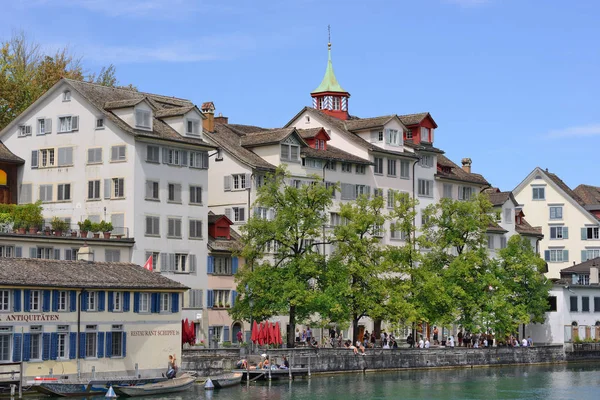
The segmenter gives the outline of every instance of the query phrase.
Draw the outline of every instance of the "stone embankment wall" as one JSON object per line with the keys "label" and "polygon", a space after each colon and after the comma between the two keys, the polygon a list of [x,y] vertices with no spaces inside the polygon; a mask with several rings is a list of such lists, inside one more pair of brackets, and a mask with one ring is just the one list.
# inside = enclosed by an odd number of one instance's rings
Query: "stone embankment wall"
{"label": "stone embankment wall", "polygon": [[[310,368],[311,372],[334,372],[444,367],[464,367],[488,365],[500,365],[550,363],[563,362],[567,359],[562,345],[529,348],[449,349],[396,349],[392,350],[374,349],[368,349],[365,356],[354,354],[352,350],[344,349],[293,349],[261,350],[260,353],[267,353],[273,362],[280,363],[283,356],[287,356],[292,367]],[[237,361],[244,356],[239,349],[230,349],[226,350],[183,350],[181,369],[196,371],[202,376],[213,375],[225,370],[233,369]],[[256,361],[261,358],[255,355],[249,357],[251,361]]]}

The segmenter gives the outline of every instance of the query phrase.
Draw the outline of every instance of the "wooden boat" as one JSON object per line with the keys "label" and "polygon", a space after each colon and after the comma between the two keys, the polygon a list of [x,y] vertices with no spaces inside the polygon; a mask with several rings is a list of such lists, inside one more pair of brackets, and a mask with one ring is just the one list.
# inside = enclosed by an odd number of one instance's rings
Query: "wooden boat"
{"label": "wooden boat", "polygon": [[131,397],[161,394],[173,393],[186,390],[193,386],[195,382],[195,378],[187,374],[182,374],[181,376],[160,382],[134,386],[117,386],[113,387],[116,393],[120,395]]}
{"label": "wooden boat", "polygon": [[218,376],[212,377],[210,378],[214,386],[214,389],[218,389],[223,388],[234,386],[240,384],[242,379],[243,373],[239,372],[235,372],[231,373],[225,374]]}
{"label": "wooden boat", "polygon": [[57,379],[52,380],[46,379],[34,380],[32,389],[42,394],[60,397],[75,397],[95,395],[102,395],[106,393],[110,386],[131,386],[151,384],[167,380],[163,377],[151,378],[143,378],[126,377],[122,378],[114,378],[103,380],[99,379],[95,380]]}

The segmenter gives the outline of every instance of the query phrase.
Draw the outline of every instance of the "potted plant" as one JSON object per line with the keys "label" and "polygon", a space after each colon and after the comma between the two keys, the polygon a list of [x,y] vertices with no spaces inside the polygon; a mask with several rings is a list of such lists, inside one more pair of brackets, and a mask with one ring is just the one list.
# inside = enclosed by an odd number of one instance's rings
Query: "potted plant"
{"label": "potted plant", "polygon": [[62,236],[63,232],[69,229],[69,223],[57,217],[54,217],[51,222],[51,225],[54,232],[55,236]]}
{"label": "potted plant", "polygon": [[224,306],[222,302],[219,302],[218,305],[219,308],[223,308],[223,306]]}
{"label": "potted plant", "polygon": [[104,239],[110,239],[112,230],[113,230],[113,226],[111,222],[107,222],[103,220],[103,221],[100,222],[100,229],[103,233],[104,237]]}
{"label": "potted plant", "polygon": [[90,227],[90,231],[93,232],[93,238],[99,238],[101,229],[100,223],[92,223]]}
{"label": "potted plant", "polygon": [[225,307],[228,308],[230,308],[230,304],[229,303],[225,303]]}
{"label": "potted plant", "polygon": [[92,223],[89,219],[85,219],[84,221],[77,222],[80,230],[80,237],[83,238],[87,238],[88,234],[92,229]]}
{"label": "potted plant", "polygon": [[36,234],[43,224],[44,220],[42,213],[42,209],[41,202],[37,202],[34,204],[28,204],[24,207],[26,207],[26,223],[28,224],[29,234]]}
{"label": "potted plant", "polygon": [[21,235],[26,233],[25,222],[19,219],[20,220],[15,220],[14,224],[13,225],[13,229],[17,232],[15,233],[21,234]]}

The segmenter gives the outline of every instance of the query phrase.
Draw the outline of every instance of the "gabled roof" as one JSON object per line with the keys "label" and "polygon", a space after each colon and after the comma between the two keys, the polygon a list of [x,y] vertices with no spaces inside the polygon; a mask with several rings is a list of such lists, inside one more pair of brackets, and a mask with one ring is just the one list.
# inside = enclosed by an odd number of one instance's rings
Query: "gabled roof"
{"label": "gabled roof", "polygon": [[523,218],[521,218],[521,223],[515,225],[515,231],[520,234],[522,235],[529,236],[533,236],[541,238],[545,237],[544,236],[542,232],[542,227],[533,227]]}
{"label": "gabled roof", "polygon": [[518,206],[518,203],[514,197],[514,195],[509,191],[502,192],[495,188],[489,188],[491,189],[486,189],[484,193],[487,195],[490,202],[494,206],[501,206],[509,200],[511,200],[514,206]]}
{"label": "gabled roof", "polygon": [[407,126],[411,125],[415,125],[421,123],[425,118],[429,117],[433,123],[434,127],[436,128],[438,127],[436,122],[434,121],[429,112],[424,112],[420,113],[403,115],[398,116],[402,123]]}
{"label": "gabled roof", "polygon": [[240,139],[243,135],[239,134],[237,130],[230,125],[217,123],[215,126],[215,131],[211,133],[205,132],[205,136],[231,155],[234,158],[240,162],[247,165],[252,168],[263,170],[273,171],[276,169],[275,166],[269,163],[252,151],[241,146]]}
{"label": "gabled roof", "polygon": [[585,203],[582,198],[569,188],[564,181],[561,180],[556,174],[546,171],[545,170],[546,175],[558,186],[568,195],[579,204],[583,206]]}
{"label": "gabled roof", "polygon": [[87,289],[146,289],[169,290],[188,290],[186,286],[172,280],[158,273],[149,271],[138,265],[131,263],[75,261],[38,259],[28,258],[0,258],[0,285],[6,286],[37,287],[53,287]]}
{"label": "gabled roof", "polygon": [[208,216],[208,223],[210,224],[214,224],[218,221],[224,218],[229,225],[233,225],[234,224],[226,215],[222,214],[215,214],[211,211],[209,211]]}
{"label": "gabled roof", "polygon": [[307,145],[295,128],[291,127],[292,128],[283,128],[279,129],[263,130],[256,132],[248,133],[240,138],[240,144],[245,147],[254,147],[268,145],[278,143],[292,135],[296,137],[299,141],[305,145]]}
{"label": "gabled roof", "polygon": [[574,189],[574,193],[579,196],[583,203],[586,209],[597,209],[600,205],[600,187],[588,185],[581,184]]}
{"label": "gabled roof", "polygon": [[2,162],[14,164],[24,164],[26,160],[24,160],[13,153],[6,147],[2,141],[0,141],[0,162]]}
{"label": "gabled roof", "polygon": [[317,127],[319,128],[301,129],[297,129],[298,132],[303,139],[309,139],[313,138],[319,134],[322,131],[325,136],[326,136],[328,140],[331,139],[329,135],[323,127]]}
{"label": "gabled roof", "polygon": [[109,110],[123,108],[132,107],[146,100],[146,98],[142,97],[138,98],[134,98],[121,100],[109,101],[105,102],[104,107],[105,109]]}
{"label": "gabled roof", "polygon": [[[386,115],[388,116],[383,116],[368,118],[358,118],[352,119],[345,121],[345,125],[346,129],[352,132],[357,131],[369,129],[382,127],[390,121],[398,117],[395,115]],[[403,125],[399,119],[398,121]]]}
{"label": "gabled roof", "polygon": [[301,154],[307,157],[328,160],[345,162],[349,162],[359,164],[371,165],[372,163],[370,161],[354,155],[330,145],[327,145],[327,149],[323,150],[315,149],[311,147],[305,147],[301,148]]}
{"label": "gabled roof", "polygon": [[443,154],[437,154],[437,162],[438,166],[450,168],[450,172],[443,172],[439,168],[435,175],[440,178],[472,183],[483,185],[489,185],[489,183],[482,175],[473,173],[469,173],[465,171],[460,167],[449,159]]}
{"label": "gabled roof", "polygon": [[184,115],[190,111],[195,109],[201,117],[203,119],[207,119],[204,115],[196,106],[192,104],[187,106],[179,107],[166,108],[161,110],[157,110],[155,113],[155,118],[164,118]]}
{"label": "gabled roof", "polygon": [[565,268],[560,271],[561,275],[565,274],[566,275],[571,275],[574,273],[589,273],[591,267],[597,267],[600,271],[600,257],[591,259],[575,265]]}
{"label": "gabled roof", "polygon": [[487,232],[494,233],[507,233],[508,231],[503,228],[495,222],[491,221],[488,226],[487,231]]}

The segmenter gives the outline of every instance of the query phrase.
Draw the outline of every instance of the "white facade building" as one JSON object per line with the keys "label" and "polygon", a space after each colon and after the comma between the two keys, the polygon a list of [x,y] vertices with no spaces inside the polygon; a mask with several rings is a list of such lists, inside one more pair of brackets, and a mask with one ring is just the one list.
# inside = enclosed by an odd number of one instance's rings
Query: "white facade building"
{"label": "white facade building", "polygon": [[[207,225],[208,151],[216,149],[202,139],[202,112],[187,100],[62,79],[3,130],[0,136],[7,148],[26,162],[17,170],[18,203],[42,201],[46,223],[54,216],[69,221],[72,230],[78,230],[76,223],[89,219],[93,222],[104,220],[113,224],[112,239],[122,237],[136,239],[131,248],[123,249],[114,246],[109,253],[95,255],[97,260],[126,261],[143,265],[151,254],[155,269],[192,288],[193,297],[185,295],[182,317],[196,321],[201,318],[203,298],[206,289]],[[33,256],[33,252],[23,252],[23,257]],[[64,259],[66,255],[63,251],[59,258]]]}

